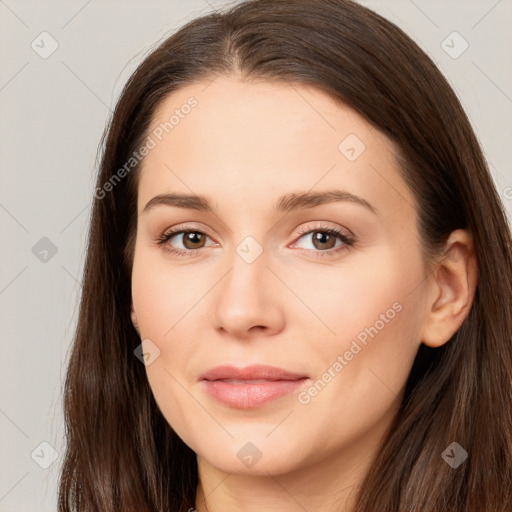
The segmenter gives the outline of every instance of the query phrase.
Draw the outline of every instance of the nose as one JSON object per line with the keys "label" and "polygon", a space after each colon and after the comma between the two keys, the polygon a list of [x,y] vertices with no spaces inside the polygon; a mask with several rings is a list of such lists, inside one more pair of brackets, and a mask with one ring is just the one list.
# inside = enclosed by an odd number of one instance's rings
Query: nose
{"label": "nose", "polygon": [[232,267],[216,288],[214,315],[215,327],[238,339],[247,339],[264,334],[266,336],[274,335],[283,329],[284,317],[283,300],[287,300],[282,291],[283,286],[272,271],[268,268],[269,262],[265,252],[261,253],[254,261],[248,262],[235,251],[232,261]]}

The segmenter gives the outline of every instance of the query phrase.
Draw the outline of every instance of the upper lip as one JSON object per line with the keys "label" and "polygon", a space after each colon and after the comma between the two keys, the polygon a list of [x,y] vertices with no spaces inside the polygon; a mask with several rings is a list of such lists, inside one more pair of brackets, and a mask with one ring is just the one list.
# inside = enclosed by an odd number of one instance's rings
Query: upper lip
{"label": "upper lip", "polygon": [[257,364],[240,368],[228,365],[217,366],[203,373],[200,377],[201,380],[208,380],[210,381],[226,379],[251,380],[298,380],[304,378],[308,375],[291,372],[275,366],[261,365]]}

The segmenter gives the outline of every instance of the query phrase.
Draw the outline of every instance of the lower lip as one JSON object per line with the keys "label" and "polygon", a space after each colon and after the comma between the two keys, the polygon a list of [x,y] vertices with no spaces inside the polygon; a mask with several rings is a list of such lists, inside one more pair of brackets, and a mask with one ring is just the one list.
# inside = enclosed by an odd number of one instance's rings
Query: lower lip
{"label": "lower lip", "polygon": [[310,379],[304,378],[296,380],[281,380],[251,383],[251,380],[236,384],[220,380],[213,381],[203,380],[207,392],[217,400],[231,407],[243,409],[257,408],[279,398],[293,393],[302,387]]}

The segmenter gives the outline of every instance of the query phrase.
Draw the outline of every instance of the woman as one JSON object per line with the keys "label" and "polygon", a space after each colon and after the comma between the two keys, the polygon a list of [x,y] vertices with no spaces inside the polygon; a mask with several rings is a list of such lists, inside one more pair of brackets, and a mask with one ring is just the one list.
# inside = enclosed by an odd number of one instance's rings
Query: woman
{"label": "woman", "polygon": [[512,503],[512,398],[511,239],[505,213],[473,131],[456,96],[431,60],[397,26],[350,0],[255,0],[191,21],[152,52],[128,80],[106,133],[92,216],[79,321],[66,380],[65,407],[68,443],[60,484],[59,510],[186,511],[265,510],[474,512],[509,511]]}

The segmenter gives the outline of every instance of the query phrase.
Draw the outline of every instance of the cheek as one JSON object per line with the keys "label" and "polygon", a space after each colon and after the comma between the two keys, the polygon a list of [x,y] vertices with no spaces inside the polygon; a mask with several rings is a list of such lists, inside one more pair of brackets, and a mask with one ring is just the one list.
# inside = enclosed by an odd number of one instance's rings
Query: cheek
{"label": "cheek", "polygon": [[168,261],[157,251],[140,251],[135,257],[132,276],[132,298],[141,332],[144,337],[157,340],[170,339],[182,320],[192,311],[195,305],[213,283],[210,275],[211,283],[205,282],[189,267],[176,265]]}
{"label": "cheek", "polygon": [[[393,399],[393,394],[399,394],[408,377],[416,353],[420,343],[419,335],[424,304],[421,284],[423,277],[421,258],[411,249],[400,254],[390,246],[372,254],[366,263],[340,267],[336,271],[326,266],[316,270],[314,276],[306,276],[296,283],[299,291],[318,316],[322,323],[317,321],[317,334],[309,337],[311,342],[305,349],[320,381],[311,395],[324,395],[318,402],[325,400],[325,407],[336,403],[342,409],[350,402],[354,408],[359,409],[358,400],[363,399],[374,404],[378,408]],[[320,283],[327,283],[321,292]],[[305,396],[305,402],[311,397]]]}
{"label": "cheek", "polygon": [[[366,329],[375,326],[379,332],[388,329],[392,324],[395,331],[398,326],[414,325],[410,310],[414,311],[421,305],[417,303],[418,293],[414,292],[423,279],[421,260],[412,247],[406,252],[396,250],[390,245],[346,258],[335,265],[316,265],[300,263],[296,269],[291,266],[282,268],[282,278],[290,287],[299,300],[295,300],[286,289],[282,288],[283,299],[290,299],[290,323],[306,320],[311,321],[311,331],[316,322],[317,337],[329,341],[319,346],[343,348],[343,341],[354,339],[360,334],[360,338],[364,340]],[[402,314],[405,309],[409,310],[406,315]],[[301,315],[300,320],[296,314],[300,311]],[[410,320],[404,322],[404,316]]]}
{"label": "cheek", "polygon": [[194,438],[189,438],[190,432],[194,431],[193,425],[201,415],[196,403],[190,396],[191,379],[186,374],[194,344],[190,342],[194,336],[191,332],[193,307],[200,295],[192,280],[184,275],[183,269],[163,264],[163,259],[148,252],[135,256],[132,277],[132,300],[141,332],[141,339],[149,339],[159,348],[158,356],[146,368],[147,377],[155,400],[167,421],[187,444],[194,444]]}

